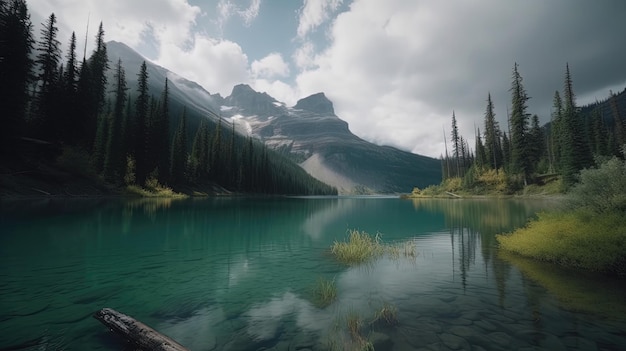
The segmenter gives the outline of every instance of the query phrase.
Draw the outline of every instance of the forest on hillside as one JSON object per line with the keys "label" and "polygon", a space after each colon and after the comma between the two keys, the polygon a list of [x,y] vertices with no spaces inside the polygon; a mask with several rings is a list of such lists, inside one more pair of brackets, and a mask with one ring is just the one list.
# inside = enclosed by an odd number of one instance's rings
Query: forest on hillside
{"label": "forest on hillside", "polygon": [[471,148],[466,138],[459,134],[456,116],[453,111],[450,136],[451,148],[450,153],[446,139],[445,154],[441,156],[443,179],[442,184],[450,190],[464,189],[476,192],[493,191],[504,193],[513,193],[530,184],[542,184],[546,181],[560,177],[563,191],[567,191],[577,182],[579,172],[583,169],[594,167],[613,157],[622,157],[621,148],[626,142],[626,90],[619,94],[610,93],[610,98],[582,108],[577,107],[572,78],[568,63],[566,64],[563,91],[554,91],[551,121],[542,127],[536,114],[530,115],[527,104],[529,97],[524,87],[518,64],[514,64],[512,76],[511,93],[511,110],[507,118],[508,124],[504,130],[495,118],[494,105],[489,92],[482,131],[478,127],[475,132],[475,146]]}
{"label": "forest on hillside", "polygon": [[[175,114],[170,106],[168,80],[163,81],[163,91],[156,93],[149,91],[146,63],[141,65],[137,90],[133,91],[128,87],[122,62],[109,62],[103,24],[99,26],[95,41],[95,48],[88,58],[85,51],[81,60],[77,54],[77,38],[73,32],[64,56],[57,36],[58,29],[54,12],[43,22],[39,38],[35,38],[26,0],[0,0],[0,76],[4,78],[0,88],[0,109],[2,113],[0,144],[1,163],[15,172],[47,161],[89,177],[95,177],[119,188],[131,185],[146,187],[167,186],[175,188],[192,188],[214,183],[231,191],[270,194],[336,194],[337,190],[312,177],[296,164],[253,139],[235,133],[234,126],[218,116],[215,120],[204,115],[196,130],[190,130],[186,114],[185,108]],[[109,70],[114,70],[113,81],[107,79]]]}

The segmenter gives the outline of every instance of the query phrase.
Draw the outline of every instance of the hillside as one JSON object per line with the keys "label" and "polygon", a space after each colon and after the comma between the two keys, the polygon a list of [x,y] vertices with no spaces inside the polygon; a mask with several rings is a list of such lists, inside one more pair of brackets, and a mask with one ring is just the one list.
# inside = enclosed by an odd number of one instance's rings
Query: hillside
{"label": "hillside", "polygon": [[[236,85],[229,96],[224,98],[218,94],[211,94],[197,84],[153,63],[147,62],[150,79],[150,91],[157,96],[161,93],[166,76],[170,81],[170,102],[173,118],[170,130],[178,123],[176,117],[183,106],[187,106],[188,126],[192,131],[197,128],[200,120],[204,118],[215,124],[221,116],[223,123],[234,123],[236,131],[243,136],[251,135],[269,147],[289,157],[316,178],[337,188],[340,193],[395,193],[410,192],[414,186],[423,187],[441,182],[440,160],[418,155],[387,146],[379,146],[361,139],[350,132],[348,124],[335,115],[332,103],[322,92],[300,100],[295,106],[289,107],[265,93],[257,92],[247,85]],[[136,88],[136,77],[143,58],[125,44],[112,41],[107,44],[109,60],[114,63],[121,58],[132,93]]]}

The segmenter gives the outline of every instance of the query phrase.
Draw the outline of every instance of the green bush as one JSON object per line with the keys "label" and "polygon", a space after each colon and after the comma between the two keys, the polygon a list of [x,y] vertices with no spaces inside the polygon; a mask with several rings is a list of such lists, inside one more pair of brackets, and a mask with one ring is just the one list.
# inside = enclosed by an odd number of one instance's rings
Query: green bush
{"label": "green bush", "polygon": [[626,162],[614,157],[600,165],[597,169],[585,169],[580,172],[580,181],[570,191],[568,195],[568,202],[571,208],[584,208],[596,213],[605,213],[613,211],[626,212]]}
{"label": "green bush", "polygon": [[622,275],[626,274],[626,221],[621,213],[609,213],[599,214],[580,210],[570,212],[541,213],[537,219],[529,223],[526,227],[518,229],[511,234],[505,235],[497,235],[496,238],[502,249],[527,257],[573,267],[594,271],[610,272]]}

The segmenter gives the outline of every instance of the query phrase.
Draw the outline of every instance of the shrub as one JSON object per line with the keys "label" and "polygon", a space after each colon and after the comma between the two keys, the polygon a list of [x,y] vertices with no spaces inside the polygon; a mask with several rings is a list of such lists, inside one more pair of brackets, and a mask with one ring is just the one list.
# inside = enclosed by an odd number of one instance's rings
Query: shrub
{"label": "shrub", "polygon": [[626,162],[614,157],[600,165],[597,169],[585,169],[580,172],[580,182],[571,189],[568,195],[568,202],[571,208],[585,208],[597,213],[604,213],[612,211],[626,212]]}
{"label": "shrub", "polygon": [[617,213],[597,214],[579,210],[574,212],[567,212],[541,213],[537,219],[529,223],[526,227],[518,229],[511,234],[496,236],[501,248],[508,251],[524,256],[568,266],[594,271],[610,272],[622,275],[626,274],[626,223],[622,214]]}

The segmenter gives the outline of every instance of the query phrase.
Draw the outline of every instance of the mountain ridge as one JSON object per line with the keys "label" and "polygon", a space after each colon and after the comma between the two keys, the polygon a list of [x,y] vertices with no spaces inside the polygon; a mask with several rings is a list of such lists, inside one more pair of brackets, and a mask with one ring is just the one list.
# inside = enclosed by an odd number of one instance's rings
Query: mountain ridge
{"label": "mountain ridge", "polygon": [[[337,116],[332,103],[322,91],[301,99],[291,108],[264,92],[257,92],[246,84],[235,85],[228,97],[210,93],[201,86],[147,60],[123,43],[108,42],[109,61],[116,62],[120,58],[129,78],[129,91],[136,92],[136,77],[141,63],[145,60],[148,67],[150,91],[153,95],[160,95],[167,77],[169,81],[171,108],[181,110],[185,106],[188,112],[188,125],[192,132],[202,118],[207,118],[215,123],[220,121],[232,124],[239,133],[257,138],[271,148],[286,155],[316,178],[338,188],[339,192],[344,194],[365,193],[409,193],[414,186],[423,187],[441,182],[440,160],[404,151],[390,146],[380,146],[361,139],[350,131],[348,123]],[[172,127],[178,124],[176,111],[172,111]]]}

